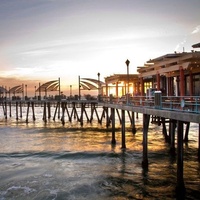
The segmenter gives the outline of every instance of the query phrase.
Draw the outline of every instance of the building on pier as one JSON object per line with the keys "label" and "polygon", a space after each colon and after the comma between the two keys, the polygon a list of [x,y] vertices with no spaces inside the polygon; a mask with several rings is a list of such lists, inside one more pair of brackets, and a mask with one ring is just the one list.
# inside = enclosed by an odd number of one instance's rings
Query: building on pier
{"label": "building on pier", "polygon": [[[103,93],[105,96],[109,96],[112,94],[113,96],[120,97],[127,94],[128,90],[132,97],[137,95],[144,96],[151,90],[157,90],[162,91],[163,96],[200,96],[200,51],[191,51],[191,52],[173,53],[164,55],[150,60],[145,63],[144,66],[138,68],[137,70],[138,74],[116,74],[109,76],[105,78],[105,85],[103,89]],[[129,86],[127,85],[129,81]]]}
{"label": "building on pier", "polygon": [[[103,93],[104,93],[104,95],[108,96],[113,95],[114,97],[120,97],[127,94],[127,91],[129,91],[129,92],[131,95],[137,95],[139,93],[140,90],[140,88],[139,88],[139,82],[138,82],[139,79],[138,79],[138,74],[131,74],[129,75],[129,81],[127,81],[127,74],[114,74],[115,75],[109,76],[105,78],[105,87],[103,88],[103,91],[104,91]],[[128,86],[128,82],[129,82],[129,86]],[[129,90],[128,90],[128,87],[129,87]]]}
{"label": "building on pier", "polygon": [[141,87],[144,88],[142,96],[145,94],[148,88],[156,88],[157,90],[161,90],[164,96],[200,96],[200,52],[198,51],[190,51],[192,52],[187,52],[167,54],[157,58],[150,60],[142,67],[138,67],[138,70]]}

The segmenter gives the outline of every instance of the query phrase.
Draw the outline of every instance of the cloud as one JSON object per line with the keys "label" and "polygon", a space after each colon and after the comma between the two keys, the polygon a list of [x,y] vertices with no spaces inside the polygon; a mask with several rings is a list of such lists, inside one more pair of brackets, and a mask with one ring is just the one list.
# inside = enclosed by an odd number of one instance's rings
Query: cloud
{"label": "cloud", "polygon": [[186,43],[187,37],[186,37],[182,40],[184,41],[182,41],[178,44],[176,45],[175,50],[175,51],[179,51],[177,50]]}
{"label": "cloud", "polygon": [[188,33],[183,40],[184,41],[182,41],[176,45],[175,50],[176,51],[178,51],[180,47],[183,47],[185,43],[186,45],[188,38],[189,37],[200,32],[200,25],[198,25],[193,29],[192,33],[191,31],[189,35]]}
{"label": "cloud", "polygon": [[191,34],[195,34],[199,32],[200,32],[200,25],[199,25],[197,26],[196,26],[192,32],[191,33]]}
{"label": "cloud", "polygon": [[33,56],[42,56],[50,53],[53,51],[45,50],[32,50],[34,51],[29,51],[21,53],[22,55]]}

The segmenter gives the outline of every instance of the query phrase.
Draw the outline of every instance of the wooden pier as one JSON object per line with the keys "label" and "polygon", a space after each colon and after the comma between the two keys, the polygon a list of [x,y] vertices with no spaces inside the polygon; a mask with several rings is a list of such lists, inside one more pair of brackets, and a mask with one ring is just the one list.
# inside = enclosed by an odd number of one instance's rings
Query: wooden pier
{"label": "wooden pier", "polygon": [[[126,141],[125,112],[127,113],[132,129],[134,135],[136,132],[135,119],[139,113],[143,115],[143,152],[142,165],[144,169],[148,169],[148,131],[150,119],[152,118],[152,122],[156,123],[160,126],[162,126],[162,132],[166,142],[168,142],[170,146],[170,151],[173,156],[176,151],[177,161],[177,192],[181,193],[185,190],[183,174],[183,145],[184,141],[188,141],[188,138],[190,123],[195,123],[199,125],[198,136],[198,161],[200,161],[200,108],[199,104],[189,105],[195,110],[184,110],[184,106],[180,105],[180,109],[173,110],[169,105],[166,107],[160,107],[156,105],[156,102],[148,101],[148,102],[142,97],[139,101],[139,103],[131,101],[126,101],[126,103],[120,103],[111,101],[83,100],[51,100],[35,101],[37,100],[27,101],[23,100],[13,101],[6,100],[0,102],[0,118],[4,117],[6,121],[12,114],[11,107],[15,107],[15,116],[18,121],[22,116],[22,109],[26,108],[26,117],[25,122],[29,123],[30,112],[32,115],[32,120],[36,121],[35,112],[35,107],[40,106],[43,111],[42,119],[46,124],[51,117],[51,108],[54,107],[53,119],[55,122],[56,115],[63,125],[67,121],[71,122],[76,119],[82,127],[85,121],[92,123],[95,118],[101,125],[104,119],[107,127],[111,126],[112,134],[111,143],[116,145],[115,132],[115,120],[117,117],[121,125],[121,147],[126,149]],[[177,133],[177,147],[175,147],[175,133]],[[165,125],[169,122],[169,126]],[[90,112],[87,112],[89,108]],[[169,127],[167,131],[167,127]]]}

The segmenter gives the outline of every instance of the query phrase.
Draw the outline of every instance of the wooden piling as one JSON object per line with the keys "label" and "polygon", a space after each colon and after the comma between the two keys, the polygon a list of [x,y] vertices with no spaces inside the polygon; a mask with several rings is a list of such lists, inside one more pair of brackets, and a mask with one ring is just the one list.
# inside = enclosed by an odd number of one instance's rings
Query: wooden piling
{"label": "wooden piling", "polygon": [[110,126],[110,122],[109,109],[107,106],[105,110],[106,116],[106,127],[108,128]]}
{"label": "wooden piling", "polygon": [[94,110],[94,106],[95,105],[91,104],[91,112],[90,119],[90,123],[92,123],[93,119]]}
{"label": "wooden piling", "polygon": [[86,111],[86,103],[84,103],[83,106],[83,114],[84,112],[87,119],[87,122],[90,122],[90,120]]}
{"label": "wooden piling", "polygon": [[101,121],[98,114],[96,107],[94,103],[91,103],[91,111],[90,122],[91,124],[93,120],[93,116],[95,112],[99,125],[100,123],[101,125]]}
{"label": "wooden piling", "polygon": [[82,102],[81,104],[81,110],[80,121],[80,125],[83,126],[83,114],[84,106]]}
{"label": "wooden piling", "polygon": [[199,124],[199,128],[198,133],[199,131],[198,138],[198,160],[200,163],[200,122]]}
{"label": "wooden piling", "polygon": [[163,127],[162,131],[165,138],[165,141],[168,142],[170,141],[169,138],[168,134],[167,136],[167,131],[165,122],[165,118],[161,118],[161,120]]}
{"label": "wooden piling", "polygon": [[169,128],[170,142],[170,153],[173,155],[175,155],[175,134],[176,124],[176,120],[170,120],[169,124]]}
{"label": "wooden piling", "polygon": [[59,105],[58,102],[57,102],[54,114],[53,120],[55,121],[55,119],[58,108]]}
{"label": "wooden piling", "polygon": [[185,193],[185,188],[183,176],[183,123],[182,121],[178,121],[177,124],[177,184],[176,189],[177,195],[181,195]]}
{"label": "wooden piling", "polygon": [[122,120],[120,114],[119,115],[119,111],[120,110],[116,109],[117,114],[120,122],[120,124],[122,124]]}
{"label": "wooden piling", "polygon": [[47,102],[47,106],[48,114],[48,119],[52,118],[51,117],[51,106],[50,102]]}
{"label": "wooden piling", "polygon": [[111,144],[116,144],[115,133],[115,109],[113,108],[111,108],[111,112],[112,122],[112,137]]}
{"label": "wooden piling", "polygon": [[125,139],[125,110],[121,110],[121,117],[122,121],[121,126],[122,140],[122,147],[123,149],[126,148]]}
{"label": "wooden piling", "polygon": [[47,121],[46,114],[46,109],[47,105],[46,107],[46,102],[44,102],[43,115],[43,120],[46,124]]}
{"label": "wooden piling", "polygon": [[185,124],[186,124],[185,134],[184,141],[187,142],[188,142],[188,138],[190,125],[190,122],[186,122]]}
{"label": "wooden piling", "polygon": [[65,110],[66,110],[69,122],[71,122],[71,118],[69,112],[67,105],[69,104],[65,103],[64,106],[65,106]]}
{"label": "wooden piling", "polygon": [[33,121],[37,120],[36,119],[35,116],[34,103],[35,102],[31,102],[32,109]]}
{"label": "wooden piling", "polygon": [[18,120],[18,102],[16,100],[16,120]]}
{"label": "wooden piling", "polygon": [[29,112],[30,102],[27,102],[27,110],[26,119],[26,123],[28,123],[28,118]]}
{"label": "wooden piling", "polygon": [[4,114],[6,120],[7,118],[7,102],[5,100],[5,107]]}
{"label": "wooden piling", "polygon": [[62,120],[62,125],[66,124],[65,123],[65,115],[64,117],[65,107],[64,102],[61,102],[62,113],[61,122]]}
{"label": "wooden piling", "polygon": [[131,123],[132,127],[132,133],[135,134],[136,133],[135,120],[135,115],[133,111],[132,113],[132,118],[130,119],[132,119]]}
{"label": "wooden piling", "polygon": [[11,105],[12,105],[10,100],[9,105],[9,111],[10,115],[8,116],[12,117]]}
{"label": "wooden piling", "polygon": [[142,164],[143,168],[148,168],[148,132],[150,117],[150,115],[144,114],[143,115],[143,159]]}
{"label": "wooden piling", "polygon": [[58,103],[58,119],[60,119],[60,100]]}
{"label": "wooden piling", "polygon": [[19,104],[20,110],[20,118],[22,118],[22,104],[21,100]]}

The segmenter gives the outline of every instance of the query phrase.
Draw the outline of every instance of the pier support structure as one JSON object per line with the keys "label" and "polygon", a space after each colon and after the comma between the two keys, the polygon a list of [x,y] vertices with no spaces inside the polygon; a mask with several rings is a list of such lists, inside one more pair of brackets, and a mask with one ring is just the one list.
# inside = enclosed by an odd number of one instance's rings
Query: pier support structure
{"label": "pier support structure", "polygon": [[122,149],[125,149],[126,148],[125,139],[125,110],[121,110],[121,116],[122,122],[121,126],[122,140]]}
{"label": "pier support structure", "polygon": [[198,133],[199,131],[198,140],[198,160],[200,163],[200,122],[199,124],[199,128]]}
{"label": "pier support structure", "polygon": [[143,168],[148,168],[148,130],[150,118],[150,115],[144,114],[143,115],[143,159],[142,164]]}
{"label": "pier support structure", "polygon": [[169,132],[170,146],[170,153],[173,155],[175,155],[175,134],[176,124],[176,120],[170,120],[169,125]]}
{"label": "pier support structure", "polygon": [[111,118],[112,122],[112,137],[111,144],[116,144],[115,133],[115,109],[113,108],[111,108],[111,116],[112,120]]}
{"label": "pier support structure", "polygon": [[183,176],[183,123],[182,121],[178,121],[177,124],[177,184],[176,189],[177,195],[181,196],[183,195],[184,197],[185,192],[185,188]]}

